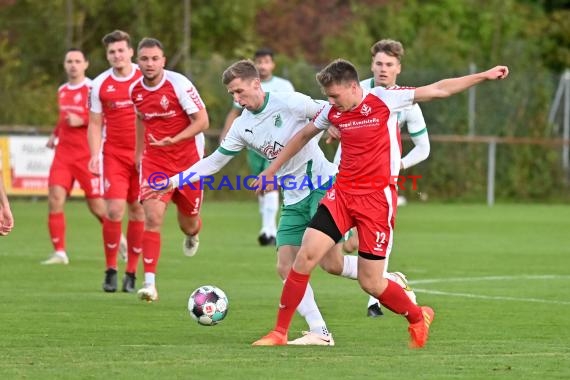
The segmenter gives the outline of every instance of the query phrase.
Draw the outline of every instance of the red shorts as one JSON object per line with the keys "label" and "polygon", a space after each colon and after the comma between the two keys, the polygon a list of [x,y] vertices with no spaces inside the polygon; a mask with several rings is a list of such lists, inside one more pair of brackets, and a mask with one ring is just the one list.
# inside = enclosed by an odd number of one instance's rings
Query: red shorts
{"label": "red shorts", "polygon": [[337,227],[342,234],[346,233],[351,227],[357,227],[359,242],[359,252],[367,253],[375,256],[388,257],[391,251],[393,240],[393,235],[397,206],[397,188],[393,185],[389,185],[382,190],[362,195],[355,195],[344,192],[334,185],[320,201],[330,212]]}
{"label": "red shorts", "polygon": [[134,153],[130,154],[122,155],[110,153],[103,153],[103,171],[104,199],[123,199],[130,203],[137,201],[140,189],[139,180],[139,175],[134,163]]}
{"label": "red shorts", "polygon": [[68,156],[65,160],[61,158],[56,154],[50,168],[49,178],[48,182],[50,186],[58,185],[64,188],[69,196],[76,180],[84,192],[86,198],[98,198],[102,196],[102,194],[99,177],[92,174],[88,169],[89,158],[88,156],[82,159],[71,160]]}
{"label": "red shorts", "polygon": [[[172,200],[181,214],[188,216],[194,216],[199,214],[203,198],[203,190],[200,186],[200,181],[193,183],[193,188],[185,184],[182,188],[177,188],[166,193],[151,193],[144,196],[141,193],[140,198],[141,202],[147,199],[158,199],[166,203]],[[141,169],[142,173],[142,181],[145,181],[155,173],[159,173],[166,175],[166,173],[161,172],[160,169],[152,168],[143,165]]]}

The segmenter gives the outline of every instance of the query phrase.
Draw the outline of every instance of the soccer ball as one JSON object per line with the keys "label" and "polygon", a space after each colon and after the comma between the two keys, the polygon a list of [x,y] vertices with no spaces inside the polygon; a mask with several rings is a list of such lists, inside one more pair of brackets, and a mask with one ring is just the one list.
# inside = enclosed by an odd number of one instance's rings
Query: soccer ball
{"label": "soccer ball", "polygon": [[206,285],[198,288],[192,292],[188,300],[188,310],[191,317],[201,325],[208,326],[212,326],[217,324],[225,318],[228,312],[229,303],[226,294],[220,289],[214,286]]}
{"label": "soccer ball", "polygon": [[399,272],[390,272],[386,274],[386,278],[387,278],[395,282],[401,286],[404,290],[406,294],[414,304],[417,304],[416,297],[415,293],[409,285],[407,279],[407,278],[403,273]]}

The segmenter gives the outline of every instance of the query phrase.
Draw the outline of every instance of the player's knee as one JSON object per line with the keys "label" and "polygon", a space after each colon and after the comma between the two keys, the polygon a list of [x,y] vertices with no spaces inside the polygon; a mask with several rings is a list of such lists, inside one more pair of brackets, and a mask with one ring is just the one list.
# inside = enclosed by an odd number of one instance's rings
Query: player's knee
{"label": "player's knee", "polygon": [[129,204],[128,211],[129,220],[143,221],[146,217],[144,209],[141,204],[137,202],[132,202],[134,203]]}
{"label": "player's knee", "polygon": [[162,224],[163,219],[161,215],[157,212],[149,211],[147,211],[145,215],[145,229],[149,229],[152,230],[160,228]]}
{"label": "player's knee", "polygon": [[322,259],[319,263],[320,267],[325,271],[331,274],[336,275],[341,275],[343,268],[343,260],[342,256],[338,257],[336,255],[332,256],[329,254]]}
{"label": "player's knee", "polygon": [[287,278],[289,272],[291,268],[291,265],[287,263],[280,262],[278,261],[276,265],[276,270],[279,276],[283,279]]}
{"label": "player's knee", "polygon": [[63,210],[63,206],[65,201],[65,197],[53,194],[48,195],[48,203],[49,211],[52,212],[62,212]]}
{"label": "player's knee", "polygon": [[311,272],[318,264],[322,256],[317,254],[313,251],[309,249],[305,249],[301,248],[296,257],[294,265],[293,265],[296,271],[303,273]]}
{"label": "player's knee", "polygon": [[108,207],[107,210],[107,218],[112,221],[121,221],[123,216],[123,212],[121,209],[112,207]]}
{"label": "player's knee", "polygon": [[358,281],[363,291],[375,297],[377,297],[384,292],[388,284],[387,280],[381,276],[365,277],[359,275]]}

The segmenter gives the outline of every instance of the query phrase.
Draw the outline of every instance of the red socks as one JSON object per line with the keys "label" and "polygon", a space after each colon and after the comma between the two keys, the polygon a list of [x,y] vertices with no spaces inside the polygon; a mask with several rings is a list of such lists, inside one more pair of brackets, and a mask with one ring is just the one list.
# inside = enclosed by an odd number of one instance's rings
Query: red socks
{"label": "red socks", "polygon": [[388,286],[384,291],[384,292],[377,297],[381,304],[393,312],[404,316],[410,324],[418,322],[423,319],[421,308],[412,302],[400,285],[393,281],[388,280]]}
{"label": "red socks", "polygon": [[51,240],[55,251],[65,251],[65,238],[66,224],[65,217],[64,213],[50,213],[48,216],[48,226]]}
{"label": "red socks", "polygon": [[104,249],[106,260],[106,264],[107,268],[117,269],[117,256],[121,235],[122,222],[115,222],[108,219],[104,217],[103,224],[103,237]]}
{"label": "red socks", "polygon": [[305,293],[310,276],[309,274],[301,274],[291,269],[284,285],[281,297],[277,319],[277,322],[274,330],[283,334],[287,334],[292,318]]}
{"label": "red socks", "polygon": [[131,273],[136,273],[139,259],[140,255],[142,252],[143,237],[144,227],[144,221],[129,221],[127,231],[128,257],[126,269],[126,272]]}
{"label": "red socks", "polygon": [[157,262],[158,262],[160,256],[161,242],[161,236],[159,232],[144,231],[143,236],[142,242],[143,252],[143,265],[145,273],[156,273]]}

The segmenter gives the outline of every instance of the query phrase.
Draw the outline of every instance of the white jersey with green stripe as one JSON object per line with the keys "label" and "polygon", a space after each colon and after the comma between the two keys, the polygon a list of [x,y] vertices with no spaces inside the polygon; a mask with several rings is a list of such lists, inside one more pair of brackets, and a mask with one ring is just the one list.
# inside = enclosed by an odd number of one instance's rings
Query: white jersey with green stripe
{"label": "white jersey with green stripe", "polygon": [[[286,93],[282,92],[270,93],[266,92],[264,104],[261,109],[255,112],[244,109],[243,113],[234,122],[217,151],[225,155],[235,155],[245,148],[250,148],[270,161],[274,159],[297,132],[316,116],[326,103],[320,100],[315,100],[303,94],[296,92]],[[306,197],[312,189],[324,186],[337,172],[337,166],[328,161],[318,144],[320,135],[313,139],[281,167],[277,174],[283,193],[283,204],[288,205],[295,204]]]}
{"label": "white jersey with green stripe", "polygon": [[[409,133],[411,137],[415,137],[427,132],[426,125],[422,112],[418,104],[416,102],[411,108],[398,112],[398,123],[401,129],[405,123]],[[370,89],[375,87],[374,82],[374,78],[370,78],[360,82],[361,87],[365,89]],[[393,89],[398,88],[401,86],[396,85],[389,87],[386,89]]]}

